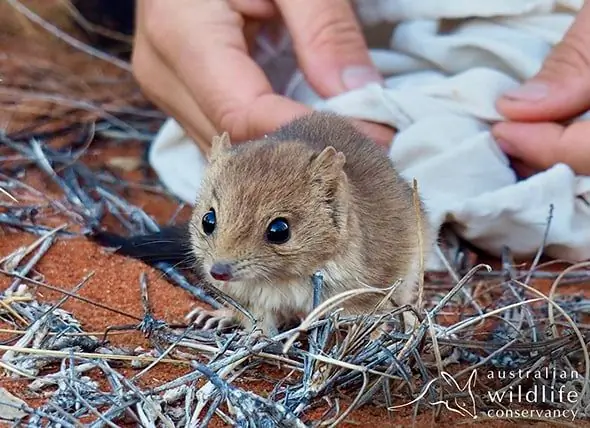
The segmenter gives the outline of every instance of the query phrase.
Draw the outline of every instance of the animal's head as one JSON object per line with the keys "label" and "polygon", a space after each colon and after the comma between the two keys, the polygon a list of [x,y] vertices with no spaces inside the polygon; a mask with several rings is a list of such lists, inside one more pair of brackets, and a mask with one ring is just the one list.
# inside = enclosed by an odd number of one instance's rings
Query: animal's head
{"label": "animal's head", "polygon": [[345,156],[330,146],[318,154],[302,143],[294,141],[277,144],[265,139],[232,146],[228,136],[225,134],[213,140],[209,166],[193,213],[190,232],[193,247],[208,280],[215,284],[219,281],[255,281],[259,283],[271,283],[277,280],[286,281],[304,275],[311,275],[338,251],[347,232],[347,219],[349,196],[347,179],[343,169]]}
{"label": "animal's head", "polygon": [[441,376],[452,389],[460,393],[467,393],[460,396],[456,396],[451,402],[447,401],[443,403],[450,410],[460,414],[463,416],[469,416],[475,418],[477,414],[475,403],[475,397],[473,393],[473,390],[476,384],[477,371],[473,370],[471,374],[462,387],[458,384],[456,380],[446,372],[442,372]]}

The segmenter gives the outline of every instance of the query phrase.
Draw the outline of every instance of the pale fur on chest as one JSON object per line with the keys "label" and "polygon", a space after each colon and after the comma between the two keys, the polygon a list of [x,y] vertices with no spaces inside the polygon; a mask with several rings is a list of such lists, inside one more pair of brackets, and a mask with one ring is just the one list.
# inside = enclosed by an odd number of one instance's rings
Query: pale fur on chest
{"label": "pale fur on chest", "polygon": [[[285,283],[274,284],[251,282],[229,282],[219,286],[220,290],[229,295],[249,310],[254,317],[258,320],[263,331],[273,334],[277,332],[277,324],[291,320],[301,319],[307,316],[313,308],[313,284],[310,276]],[[323,277],[322,296],[322,301],[351,289],[377,286],[364,283],[363,267],[361,263],[348,259],[345,264],[330,260],[321,271]],[[414,298],[419,275],[419,254],[417,253],[405,271],[399,273],[402,281],[394,297],[399,305],[411,304]],[[343,303],[345,313],[363,312],[372,308]],[[376,294],[372,299],[376,303],[381,298]],[[249,324],[246,319],[240,317],[244,323]]]}
{"label": "pale fur on chest", "polygon": [[[267,316],[273,313],[276,323],[280,318],[287,319],[297,316],[306,316],[313,308],[313,285],[311,276],[298,278],[288,282],[278,282],[274,284],[252,282],[248,281],[227,283],[222,289],[250,310],[255,317]],[[350,253],[343,257],[339,257],[335,260],[328,261],[321,270],[323,275],[322,300],[355,287],[362,282],[362,272],[364,268],[358,257],[350,257]]]}
{"label": "pale fur on chest", "polygon": [[301,278],[303,279],[287,283],[274,284],[250,282],[231,282],[219,289],[231,296],[251,311],[254,317],[259,317],[268,314],[272,314],[279,317],[290,317],[297,313],[307,313],[311,308],[313,296],[313,287],[311,282],[311,278]]}

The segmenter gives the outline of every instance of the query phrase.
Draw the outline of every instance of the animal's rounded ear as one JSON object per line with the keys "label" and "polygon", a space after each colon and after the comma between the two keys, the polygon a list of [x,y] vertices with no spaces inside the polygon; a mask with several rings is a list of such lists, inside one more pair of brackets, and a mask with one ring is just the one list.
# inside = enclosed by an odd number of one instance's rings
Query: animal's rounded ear
{"label": "animal's rounded ear", "polygon": [[222,153],[227,150],[231,147],[231,143],[230,138],[228,132],[224,132],[219,136],[214,136],[212,140],[211,150],[209,157],[209,161],[212,161]]}
{"label": "animal's rounded ear", "polygon": [[334,178],[339,177],[346,160],[344,153],[337,151],[333,146],[329,146],[324,149],[316,156],[312,157],[310,167],[313,173],[321,175],[325,177]]}

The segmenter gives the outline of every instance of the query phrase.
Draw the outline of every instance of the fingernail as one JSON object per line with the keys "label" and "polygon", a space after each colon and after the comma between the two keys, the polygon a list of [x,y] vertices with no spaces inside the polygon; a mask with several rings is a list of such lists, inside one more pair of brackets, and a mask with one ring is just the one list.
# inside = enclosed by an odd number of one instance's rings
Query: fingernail
{"label": "fingernail", "polygon": [[350,90],[365,86],[370,83],[383,83],[383,79],[375,68],[368,66],[349,66],[343,70],[341,77],[344,85],[346,89]]}
{"label": "fingernail", "polygon": [[544,98],[548,95],[548,87],[546,84],[537,82],[528,82],[514,89],[506,91],[503,96],[509,99],[520,101],[538,101]]}

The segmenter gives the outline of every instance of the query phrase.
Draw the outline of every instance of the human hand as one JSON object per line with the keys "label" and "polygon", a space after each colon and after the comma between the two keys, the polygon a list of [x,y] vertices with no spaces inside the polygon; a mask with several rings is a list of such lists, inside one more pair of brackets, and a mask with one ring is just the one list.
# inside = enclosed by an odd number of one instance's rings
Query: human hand
{"label": "human hand", "polygon": [[[310,111],[309,107],[274,93],[265,75],[250,56],[248,42],[252,40],[262,20],[277,19],[280,13],[292,37],[299,65],[309,83],[320,96],[328,97],[381,79],[371,62],[365,42],[348,0],[177,0],[173,2],[165,0],[143,0],[137,2],[136,34],[132,63],[134,74],[144,93],[165,112],[176,119],[190,136],[207,152],[213,136],[228,131],[233,142],[239,142],[258,137],[294,118]],[[357,121],[359,128],[387,147],[394,135],[389,127]]]}
{"label": "human hand", "polygon": [[582,121],[569,124],[556,122],[566,121],[590,109],[590,2],[586,2],[560,44],[555,46],[544,62],[541,70],[521,87],[516,90],[510,91],[497,101],[497,108],[509,121],[493,125],[492,133],[505,153],[514,159],[514,167],[521,175],[529,176],[560,162],[568,164],[577,174],[590,175],[590,121]]}

